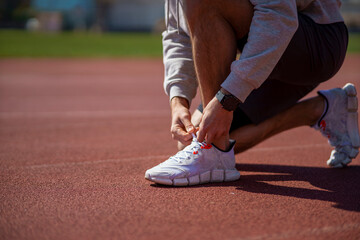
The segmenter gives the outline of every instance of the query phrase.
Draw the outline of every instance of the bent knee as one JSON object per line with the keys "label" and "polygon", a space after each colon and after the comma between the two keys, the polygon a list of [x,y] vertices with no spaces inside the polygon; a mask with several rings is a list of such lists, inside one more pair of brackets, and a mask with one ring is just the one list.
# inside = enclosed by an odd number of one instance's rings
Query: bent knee
{"label": "bent knee", "polygon": [[186,12],[186,14],[190,14],[191,15],[197,12],[202,10],[206,7],[212,4],[215,1],[207,0],[183,0],[184,6],[184,8]]}
{"label": "bent knee", "polygon": [[216,12],[218,8],[216,6],[217,1],[205,0],[183,0],[184,4],[184,11],[187,22],[190,28],[190,31],[200,24],[202,24],[207,22],[209,21],[203,21],[203,20],[211,18],[212,15]]}
{"label": "bent knee", "polygon": [[197,30],[202,30],[213,26],[208,23],[221,22],[229,24],[235,32],[236,36],[240,39],[248,33],[252,19],[254,10],[253,6],[249,0],[239,0],[235,1],[223,0],[183,0],[185,17],[186,17],[190,32],[193,36]]}

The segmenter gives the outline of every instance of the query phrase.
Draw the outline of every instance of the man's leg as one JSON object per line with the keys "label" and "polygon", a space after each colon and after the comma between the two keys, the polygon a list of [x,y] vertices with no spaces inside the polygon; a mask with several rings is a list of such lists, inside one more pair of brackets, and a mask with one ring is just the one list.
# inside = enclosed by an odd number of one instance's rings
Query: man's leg
{"label": "man's leg", "polygon": [[[185,3],[185,12],[191,36],[192,42],[195,67],[199,84],[202,101],[204,109],[220,88],[221,83],[226,79],[230,72],[231,63],[235,60],[237,49],[237,39],[240,39],[248,33],[253,13],[253,7],[248,0],[240,0],[236,1],[224,0],[188,0],[183,2]],[[228,135],[215,140],[214,144],[223,149],[227,147],[229,140]]]}
{"label": "man's leg", "polygon": [[266,139],[277,134],[287,130],[301,126],[311,126],[317,123],[324,111],[325,104],[324,101],[324,97],[318,96],[313,98],[307,99],[298,103],[290,108],[278,114],[273,117],[266,120],[257,125],[253,124],[247,125],[239,128],[231,132],[230,135],[231,138],[237,141],[235,148],[235,153],[240,153],[256,145]]}
{"label": "man's leg", "polygon": [[[243,126],[230,132],[230,138],[236,140],[235,149],[235,153],[240,153],[256,145],[266,139],[277,134],[287,130],[301,126],[313,126],[319,119],[324,111],[324,98],[320,96],[310,98],[300,102],[288,109],[258,124],[251,124]],[[195,126],[198,126],[200,122],[202,113],[198,110],[193,113],[192,121]],[[184,147],[180,142],[178,145],[179,150],[183,149]]]}

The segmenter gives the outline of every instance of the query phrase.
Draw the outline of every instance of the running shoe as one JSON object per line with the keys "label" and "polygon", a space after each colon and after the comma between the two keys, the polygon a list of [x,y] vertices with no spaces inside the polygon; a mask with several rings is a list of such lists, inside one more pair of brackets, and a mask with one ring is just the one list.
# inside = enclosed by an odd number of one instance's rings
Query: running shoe
{"label": "running shoe", "polygon": [[339,168],[346,166],[358,155],[359,151],[360,141],[358,125],[358,112],[357,114],[358,105],[356,88],[353,84],[349,83],[342,88],[336,88],[328,90],[323,90],[318,92],[319,95],[323,96],[326,101],[326,111],[315,126],[323,135],[327,137],[330,145],[335,147],[327,163],[330,167]]}
{"label": "running shoe", "polygon": [[213,145],[198,141],[195,135],[193,135],[192,143],[164,162],[146,171],[145,175],[145,179],[149,180],[156,183],[165,185],[184,186],[202,184],[210,182],[221,182],[234,181],[240,179],[240,174],[235,167],[235,160],[234,149],[235,141],[231,141],[230,150],[225,152]]}

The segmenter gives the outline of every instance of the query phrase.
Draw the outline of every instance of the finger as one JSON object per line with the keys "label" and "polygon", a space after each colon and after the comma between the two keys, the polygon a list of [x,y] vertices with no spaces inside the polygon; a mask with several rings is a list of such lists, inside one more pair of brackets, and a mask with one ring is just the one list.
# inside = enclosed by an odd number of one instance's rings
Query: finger
{"label": "finger", "polygon": [[172,132],[173,132],[173,138],[177,140],[182,142],[186,142],[192,139],[192,135],[189,133],[185,131],[181,128],[179,127],[175,127]]}
{"label": "finger", "polygon": [[192,115],[191,120],[191,121],[195,127],[198,127],[201,121],[202,117],[202,112],[200,112],[197,108]]}
{"label": "finger", "polygon": [[182,140],[178,140],[182,145],[186,146],[190,144],[191,144],[192,140],[193,139],[189,140],[181,139]]}
{"label": "finger", "polygon": [[192,141],[192,139],[189,139],[177,136],[173,134],[172,137],[173,139],[184,145],[187,145],[191,143]]}
{"label": "finger", "polygon": [[199,142],[203,142],[205,138],[206,132],[204,128],[200,127],[199,129],[197,138]]}
{"label": "finger", "polygon": [[186,133],[183,137],[183,141],[187,142],[192,140],[192,135],[190,133]]}
{"label": "finger", "polygon": [[190,119],[189,115],[184,116],[186,117],[181,118],[181,121],[183,125],[184,125],[187,132],[189,133],[193,133],[195,130],[195,128],[192,123]]}

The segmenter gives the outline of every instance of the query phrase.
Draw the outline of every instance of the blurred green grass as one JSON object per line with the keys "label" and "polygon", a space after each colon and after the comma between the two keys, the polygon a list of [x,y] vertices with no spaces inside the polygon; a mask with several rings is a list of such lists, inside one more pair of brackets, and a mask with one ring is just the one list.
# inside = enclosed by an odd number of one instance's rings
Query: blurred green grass
{"label": "blurred green grass", "polygon": [[353,53],[360,53],[360,33],[350,33],[349,38],[348,52]]}
{"label": "blurred green grass", "polygon": [[[70,57],[99,58],[116,57],[127,58],[135,58],[162,57],[161,35],[148,33],[106,33],[102,34],[90,33],[77,33],[67,32],[55,34],[41,33],[34,33],[18,30],[0,30],[0,58],[20,58],[24,57],[35,58],[66,58]],[[360,53],[360,33],[351,33],[349,43],[348,52],[353,53]]]}
{"label": "blurred green grass", "polygon": [[51,58],[64,57],[88,57],[92,58],[121,57],[162,57],[161,34],[141,33],[106,33],[102,34],[92,33],[77,33],[67,32],[55,34],[43,33],[34,33],[18,30],[0,30],[0,58],[11,58],[24,57],[39,58],[46,57]]}

